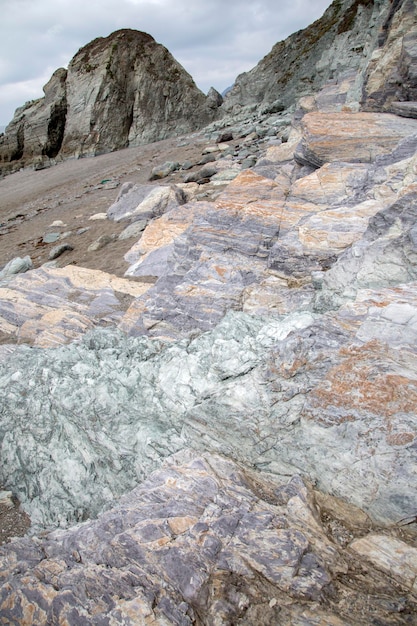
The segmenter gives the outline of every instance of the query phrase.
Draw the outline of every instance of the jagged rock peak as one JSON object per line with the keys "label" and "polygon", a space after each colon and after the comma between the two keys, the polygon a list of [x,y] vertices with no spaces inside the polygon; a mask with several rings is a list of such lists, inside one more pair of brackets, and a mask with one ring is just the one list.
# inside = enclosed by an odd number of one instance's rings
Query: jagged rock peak
{"label": "jagged rock peak", "polygon": [[149,34],[124,28],[104,38],[98,38],[80,49],[69,64],[68,71],[61,69],[56,71],[44,89],[45,97],[20,107],[0,140],[0,173],[6,173],[30,164],[43,164],[50,159],[92,155],[159,140],[171,136],[190,132],[205,125],[216,117],[217,111],[212,99],[205,96],[197,87],[191,77],[163,45],[157,43]]}

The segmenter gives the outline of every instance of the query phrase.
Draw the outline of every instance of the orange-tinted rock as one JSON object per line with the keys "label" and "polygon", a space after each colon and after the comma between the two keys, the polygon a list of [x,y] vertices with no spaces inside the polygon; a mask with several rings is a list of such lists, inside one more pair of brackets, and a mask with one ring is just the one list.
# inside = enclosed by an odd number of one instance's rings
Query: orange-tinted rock
{"label": "orange-tinted rock", "polygon": [[329,113],[313,112],[305,115],[302,120],[303,138],[295,157],[302,162],[306,162],[316,167],[336,161],[355,163],[374,163],[378,157],[392,154],[398,147],[402,140],[417,132],[417,120],[402,118],[387,114],[361,113]]}

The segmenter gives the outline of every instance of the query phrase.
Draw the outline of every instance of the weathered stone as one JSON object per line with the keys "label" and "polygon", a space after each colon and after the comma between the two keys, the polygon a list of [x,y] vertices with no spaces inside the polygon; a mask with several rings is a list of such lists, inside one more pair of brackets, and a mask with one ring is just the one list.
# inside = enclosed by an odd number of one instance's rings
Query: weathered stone
{"label": "weathered stone", "polygon": [[153,168],[150,175],[149,180],[156,180],[164,178],[168,176],[173,172],[177,170],[181,167],[180,163],[176,162],[169,161],[159,166]]}
{"label": "weathered stone", "polygon": [[33,268],[33,263],[29,256],[23,257],[25,258],[16,257],[9,262],[0,272],[0,280],[3,280],[9,277],[13,276],[17,274],[23,273]]}
{"label": "weathered stone", "polygon": [[417,22],[414,4],[412,0],[406,0],[402,2],[391,3],[379,36],[378,46],[374,51],[366,69],[364,96],[364,105],[367,110],[392,110],[396,112],[392,105],[393,101],[417,101],[416,77],[417,45]]}
{"label": "weathered stone", "polygon": [[93,242],[88,248],[88,251],[97,251],[103,248],[113,241],[114,241],[115,237],[114,235],[101,235],[98,239]]}
{"label": "weathered stone", "polygon": [[415,592],[417,589],[417,548],[411,546],[400,540],[384,535],[375,535],[366,536],[355,540],[350,546],[357,554],[372,562],[374,566],[388,574],[399,581],[403,586],[408,588]]}
{"label": "weathered stone", "polygon": [[51,249],[48,255],[48,260],[53,260],[57,258],[67,251],[71,251],[74,249],[73,246],[67,243],[61,243],[63,244],[59,244]]}
{"label": "weathered stone", "polygon": [[[212,96],[208,98],[198,89],[192,79],[164,47],[147,34],[125,28],[104,38],[98,38],[79,50],[70,63],[67,70],[57,70],[44,88],[45,97],[27,104],[16,111],[14,118],[0,139],[0,153],[3,171],[7,172],[32,163],[42,166],[50,159],[82,156],[112,151],[131,145],[137,145],[192,131],[206,124],[218,115]],[[149,106],[149,93],[152,101]]]}
{"label": "weathered stone", "polygon": [[[338,78],[346,72],[354,73],[356,78],[344,100],[360,102],[364,80],[364,72],[373,51],[378,49],[378,37],[381,29],[389,14],[391,7],[391,2],[359,2],[355,0],[343,0],[332,3],[321,18],[305,29],[301,30],[275,45],[270,52],[252,70],[238,76],[232,88],[227,94],[222,108],[229,112],[239,113],[243,106],[254,105],[262,112],[274,105],[277,101],[284,107],[292,106],[300,97],[316,93],[336,74]],[[399,7],[396,2],[394,12]],[[362,36],[366,31],[366,39]]]}
{"label": "weathered stone", "polygon": [[164,212],[184,203],[185,199],[180,188],[174,185],[168,186],[134,185],[131,183],[125,183],[121,189],[114,204],[110,206],[107,212],[107,218],[115,221],[128,220],[132,222],[161,216]]}
{"label": "weathered stone", "polygon": [[[415,599],[408,589],[408,579],[402,578],[401,600],[389,576],[359,571],[362,564],[360,544],[373,539],[371,535],[352,543],[357,555],[354,568],[350,553],[331,540],[320,517],[312,489],[297,476],[280,482],[265,474],[244,469],[218,455],[198,455],[190,450],[185,450],[165,461],[164,465],[97,519],[65,531],[50,532],[39,538],[16,540],[0,550],[0,610],[3,618],[16,625],[26,613],[41,626],[53,622],[81,620],[93,624],[147,622],[192,625],[197,614],[204,624],[218,624],[238,620],[248,624],[279,623],[285,626],[296,623],[313,626],[319,622],[332,626],[363,623],[377,617],[382,623],[407,625],[407,619],[416,609]],[[349,507],[344,506],[346,517],[333,518],[327,511],[327,522],[342,528],[349,519]],[[387,537],[392,546],[401,543],[411,556],[413,548]],[[356,530],[363,535],[364,526]]]}
{"label": "weathered stone", "polygon": [[341,161],[353,163],[374,163],[378,157],[392,154],[403,139],[417,133],[417,121],[398,117],[389,114],[359,113],[322,113],[318,112],[305,115],[302,120],[303,138],[295,156],[298,161],[320,167],[325,163],[336,161]]}
{"label": "weathered stone", "polygon": [[46,347],[64,343],[78,337],[87,330],[92,328],[97,324],[117,323],[131,299],[143,293],[149,286],[130,282],[105,273],[69,265],[62,269],[42,268],[32,271],[30,277],[25,274],[17,276],[0,289],[0,330],[12,338]]}
{"label": "weathered stone", "polygon": [[61,236],[61,234],[57,232],[50,232],[52,233],[47,233],[43,236],[42,241],[45,243],[54,243],[59,240],[59,239]]}
{"label": "weathered stone", "polygon": [[139,237],[145,228],[147,224],[147,220],[140,220],[134,222],[125,228],[120,234],[118,238],[121,241],[125,240],[130,238]]}

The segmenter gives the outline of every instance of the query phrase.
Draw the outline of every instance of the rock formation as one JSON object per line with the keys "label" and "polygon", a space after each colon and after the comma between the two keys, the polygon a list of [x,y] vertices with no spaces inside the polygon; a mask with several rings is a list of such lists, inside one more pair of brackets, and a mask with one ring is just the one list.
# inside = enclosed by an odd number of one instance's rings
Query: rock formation
{"label": "rock formation", "polygon": [[34,163],[38,168],[52,159],[94,155],[189,132],[205,125],[217,115],[213,96],[207,97],[198,89],[192,79],[167,50],[149,35],[136,31],[125,29],[104,38],[99,38],[82,48],[74,57],[66,70],[58,69],[44,88],[45,97],[29,103],[18,109],[0,141],[0,173],[6,173]]}
{"label": "rock formation", "polygon": [[[366,17],[380,26],[366,39],[355,87],[342,66],[342,78],[300,98],[290,113],[277,106],[253,108],[249,117],[217,119],[200,132],[202,159],[182,166],[175,157],[152,169],[147,184],[125,183],[106,212],[109,228],[126,226],[137,238],[126,245],[125,258],[129,266],[124,278],[74,265],[32,267],[29,257],[14,260],[0,273],[0,475],[3,486],[19,499],[32,521],[31,533],[0,548],[0,621],[13,624],[259,624],[359,626],[365,623],[413,625],[417,615],[416,523],[417,255],[417,128],[413,97],[413,45],[415,10],[408,2],[334,2],[324,22],[350,6],[332,27],[340,31],[335,46],[347,41]],[[401,91],[392,91],[394,65],[408,81]],[[384,74],[381,59],[391,49],[392,63]]]}

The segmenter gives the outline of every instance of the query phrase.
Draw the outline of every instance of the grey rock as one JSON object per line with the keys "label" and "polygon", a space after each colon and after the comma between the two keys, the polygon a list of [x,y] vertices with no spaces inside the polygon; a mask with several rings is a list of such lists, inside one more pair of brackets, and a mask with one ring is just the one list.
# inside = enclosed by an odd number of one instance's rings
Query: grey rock
{"label": "grey rock", "polygon": [[213,87],[211,87],[207,95],[207,99],[208,105],[211,108],[215,109],[219,107],[220,107],[223,102],[223,98],[221,94]]}
{"label": "grey rock", "polygon": [[139,277],[159,277],[165,275],[168,270],[168,260],[173,250],[173,244],[169,245],[163,246],[149,253],[144,261],[141,259],[137,262],[132,264],[125,273],[126,278],[132,276]]}
{"label": "grey rock", "polygon": [[54,243],[60,239],[61,234],[57,232],[50,232],[52,233],[47,233],[43,236],[42,241],[45,243]]}
{"label": "grey rock", "polygon": [[25,258],[16,257],[10,261],[1,269],[0,274],[0,280],[2,280],[20,273],[23,273],[33,268],[33,264],[31,258],[28,256],[23,257]]}
{"label": "grey rock", "polygon": [[402,116],[406,117],[417,118],[417,102],[391,102],[390,108],[390,112]]}
{"label": "grey rock", "polygon": [[208,163],[216,161],[216,157],[213,153],[209,153],[202,156],[202,157],[198,163],[198,165],[204,165]]}
{"label": "grey rock", "polygon": [[122,232],[117,238],[121,241],[131,238],[139,237],[145,228],[147,224],[147,220],[141,220],[134,222],[125,228]]}
{"label": "grey rock", "polygon": [[98,239],[88,246],[88,251],[97,251],[103,248],[113,241],[114,241],[115,237],[115,235],[101,235]]}
{"label": "grey rock", "polygon": [[185,198],[180,188],[174,185],[168,186],[138,185],[134,185],[130,183],[123,184],[115,202],[107,211],[107,217],[113,221],[127,220],[133,222],[146,220],[160,215],[174,207],[185,203]]}
{"label": "grey rock", "polygon": [[181,167],[180,163],[176,162],[169,161],[159,166],[154,167],[151,172],[149,179],[151,181],[161,179],[166,177]]}
{"label": "grey rock", "polygon": [[48,255],[48,258],[50,261],[55,259],[62,255],[64,252],[68,251],[72,251],[74,248],[70,244],[66,243],[61,243],[63,244],[59,244],[51,249]]}
{"label": "grey rock", "polygon": [[188,183],[197,182],[207,179],[209,179],[217,173],[217,167],[210,164],[211,160],[208,163],[198,170],[189,174],[184,177],[184,183]]}
{"label": "grey rock", "polygon": [[[369,521],[362,512],[334,499],[327,499],[296,476],[281,482],[268,475],[246,469],[216,454],[197,454],[191,450],[184,450],[166,461],[164,465],[97,519],[73,528],[15,541],[0,550],[0,612],[9,624],[21,624],[22,610],[28,609],[39,626],[55,623],[117,624],[149,621],[157,624],[190,626],[197,621],[207,624],[233,623],[290,625],[296,623],[312,626],[319,620],[330,626],[376,621],[406,626],[417,607],[412,591],[415,548],[398,539],[369,533]],[[336,540],[341,536],[353,539],[354,566],[349,548],[344,547]],[[369,556],[386,573],[380,574],[368,565]],[[407,577],[400,565],[401,560],[410,563]],[[369,591],[383,587],[383,603],[380,593]]]}
{"label": "grey rock", "polygon": [[[198,89],[190,76],[168,51],[148,34],[124,28],[104,38],[98,38],[79,50],[69,64],[68,70],[58,69],[44,88],[45,97],[28,103],[17,110],[13,119],[0,139],[1,170],[5,173],[16,170],[24,165],[35,164],[37,168],[46,166],[50,160],[100,154],[134,145],[138,145],[193,131],[204,126],[219,115],[217,107],[213,107],[213,97],[208,98]],[[153,103],[149,107],[149,97]]]}
{"label": "grey rock", "polygon": [[[332,3],[321,18],[307,28],[297,32],[274,46],[269,54],[264,57],[255,68],[237,77],[233,87],[227,94],[222,108],[228,113],[238,113],[244,106],[253,105],[261,112],[276,108],[278,103],[285,108],[293,105],[300,97],[318,92],[336,73],[339,78],[344,72],[353,72],[355,76],[344,95],[344,101],[359,101],[362,95],[361,89],[365,81],[365,74],[372,52],[380,47],[378,39],[382,28],[391,10],[391,2],[359,3],[355,0],[343,0]],[[397,3],[393,12],[400,10]],[[366,39],[362,36],[366,31]]]}

